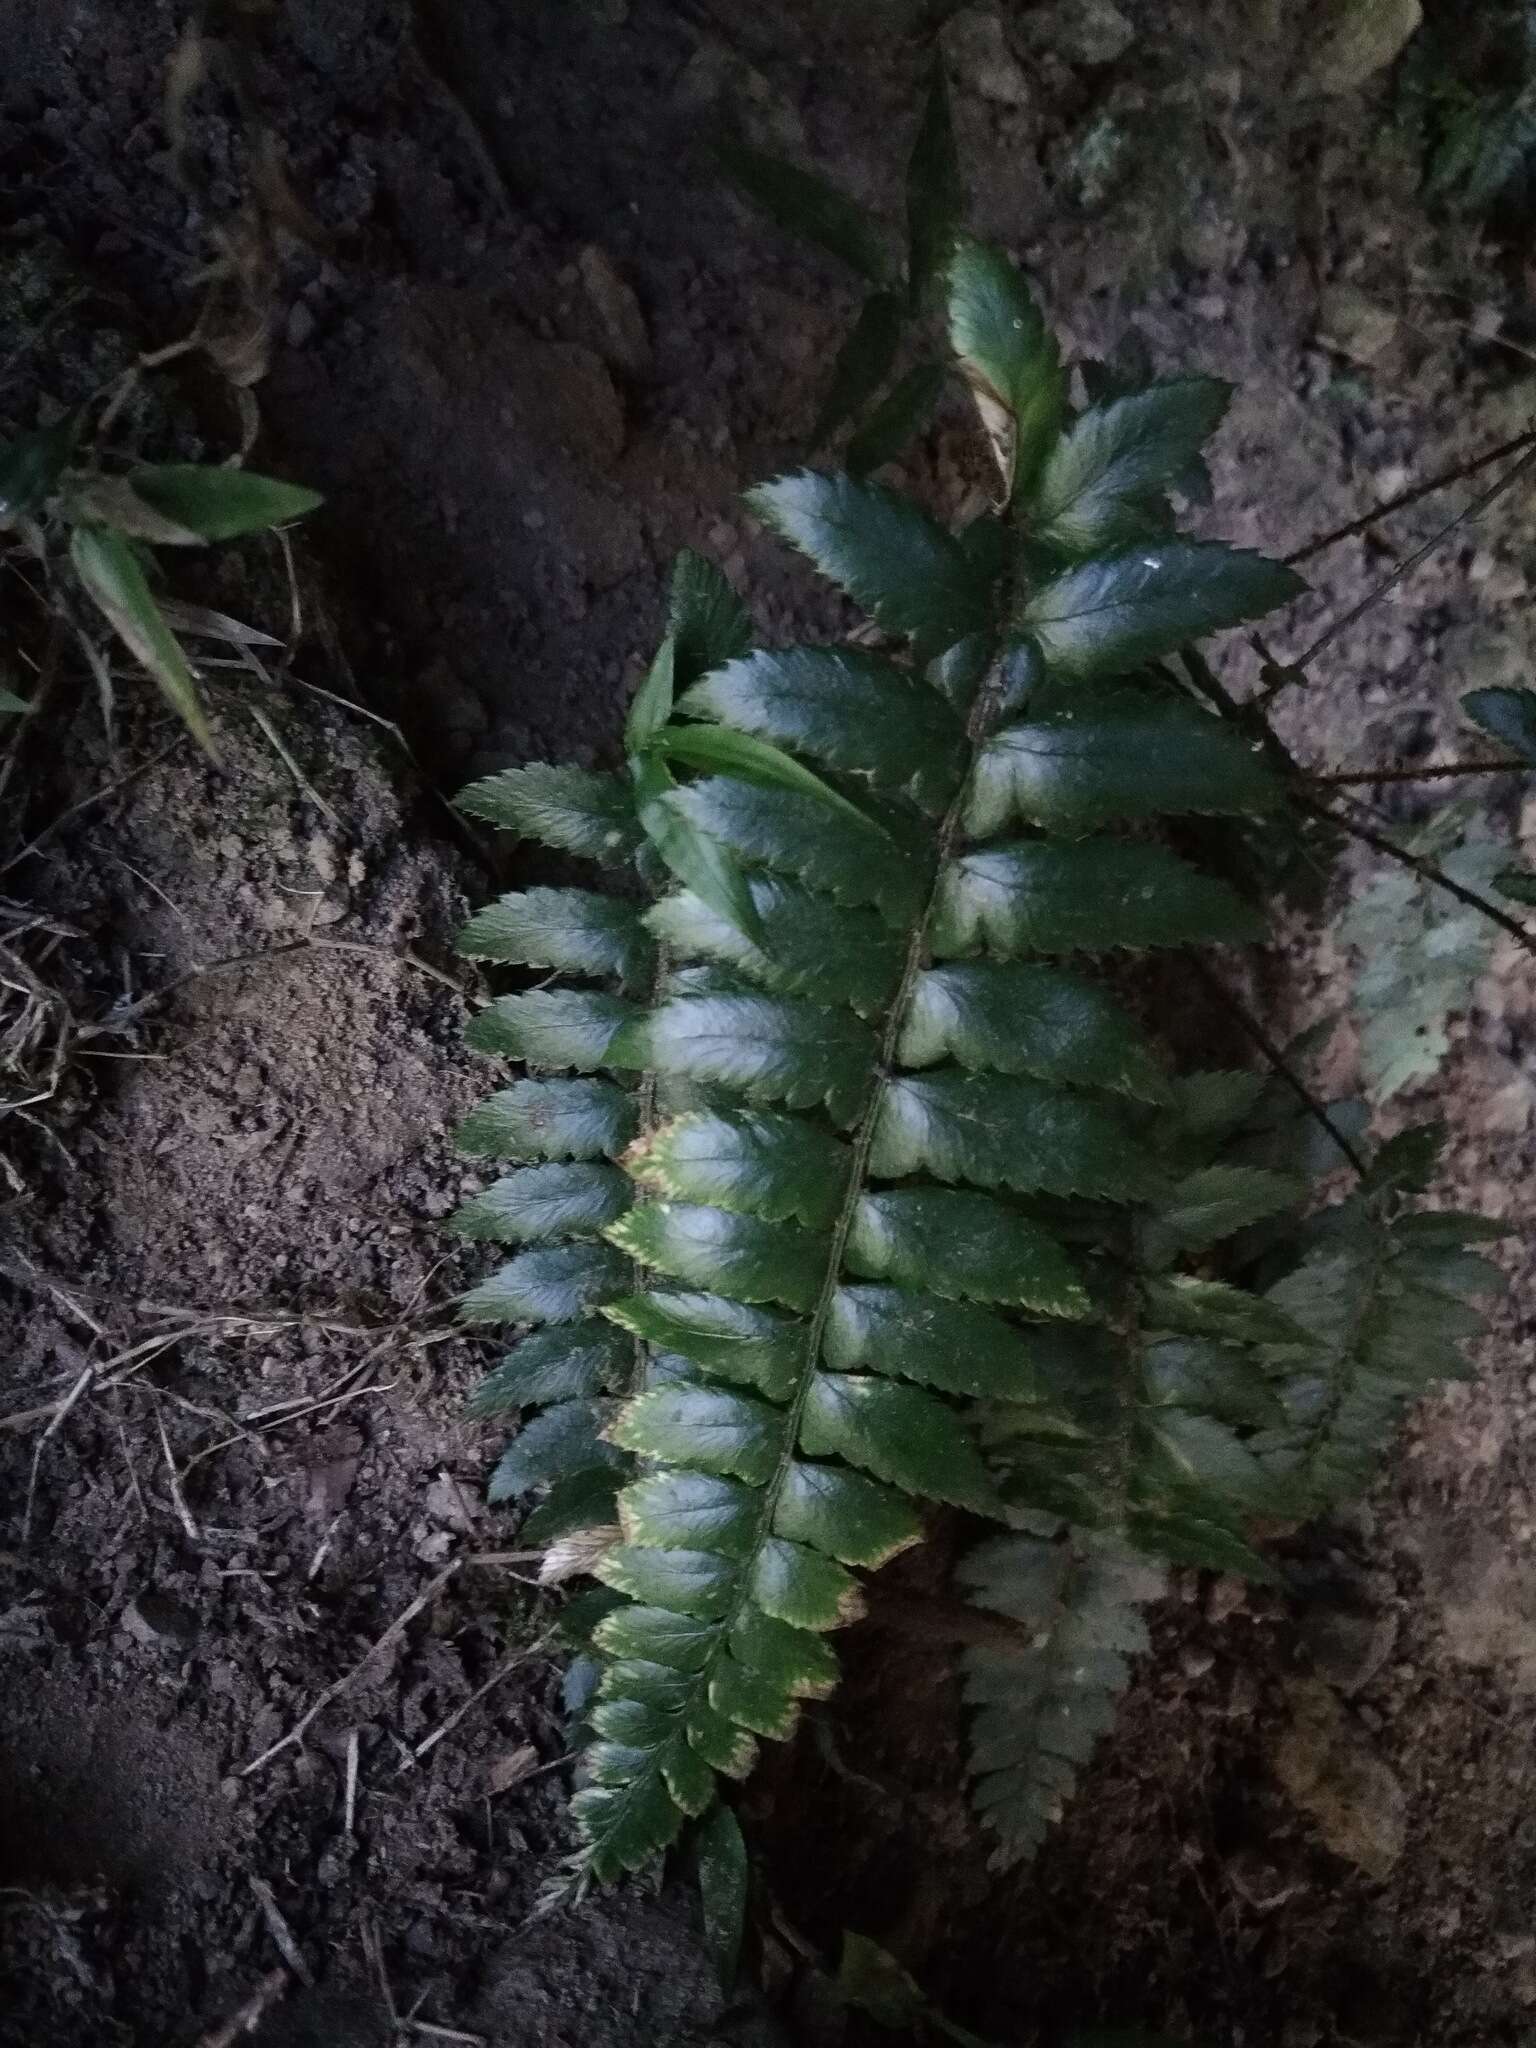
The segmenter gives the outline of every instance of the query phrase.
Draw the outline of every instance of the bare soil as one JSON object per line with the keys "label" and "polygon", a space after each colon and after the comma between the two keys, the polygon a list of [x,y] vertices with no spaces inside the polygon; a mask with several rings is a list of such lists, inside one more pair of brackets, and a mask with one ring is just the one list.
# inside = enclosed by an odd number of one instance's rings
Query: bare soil
{"label": "bare soil", "polygon": [[[327,491],[304,537],[300,630],[271,681],[211,671],[224,768],[212,770],[126,676],[110,742],[91,691],[68,682],[25,742],[0,826],[0,897],[39,924],[15,941],[74,1018],[75,1045],[51,1095],[5,1125],[0,1317],[0,2044],[208,2042],[276,1968],[256,2044],[389,2044],[417,2021],[506,2047],[736,2040],[768,2019],[722,2013],[684,1885],[622,1887],[548,1918],[533,1912],[570,1841],[553,1605],[513,1562],[515,1522],[480,1505],[494,1443],[457,1419],[479,1361],[446,1312],[466,1273],[437,1227],[465,1181],[446,1134],[485,1083],[459,1045],[466,975],[449,939],[491,866],[437,794],[467,774],[523,757],[603,758],[657,617],[666,561],[685,542],[724,560],[773,636],[836,619],[746,518],[740,488],[801,452],[854,292],[723,193],[702,146],[719,117],[826,167],[893,214],[922,57],[891,6],[750,8],[743,0],[314,0],[226,11],[243,61],[195,94],[178,182],[162,95],[185,10],[149,0],[0,0],[0,408],[17,426],[190,325],[212,236],[249,191],[265,126],[310,224],[282,238],[255,460]],[[1536,1683],[1535,1377],[1528,1232],[1510,1251],[1516,1285],[1475,1382],[1423,1407],[1370,1506],[1294,1545],[1286,1598],[1190,1574],[1155,1621],[1157,1647],[1065,1822],[1033,1870],[995,1880],[959,1793],[959,1704],[943,1653],[902,1626],[937,1567],[904,1561],[849,1644],[852,1680],[749,1791],[744,1811],[776,1922],[767,1979],[790,2039],[857,2039],[784,1957],[854,1927],[895,1949],[955,2018],[990,2038],[1031,2042],[1099,2017],[1245,2048],[1517,2043],[1536,2025],[1530,1739]],[[1385,73],[1335,96],[1308,80],[1320,9],[1120,0],[1127,41],[1097,6],[965,10],[948,35],[978,224],[1020,254],[1079,352],[1139,330],[1159,366],[1210,369],[1241,386],[1218,449],[1211,531],[1282,552],[1528,423],[1531,304],[1521,256],[1426,214]],[[1286,737],[1317,766],[1417,758],[1446,731],[1459,689],[1529,675],[1536,516],[1521,488],[1331,647],[1314,686],[1291,692]],[[1446,1196],[1520,1217],[1531,1168],[1532,977],[1512,948],[1483,983],[1439,1084],[1393,1107],[1453,1121]],[[229,389],[186,363],[123,426],[143,444],[224,452],[238,432]],[[1320,926],[1297,924],[1266,973],[1276,1036],[1343,1001],[1350,965]],[[260,547],[174,569],[178,593],[291,634],[281,562]],[[1277,646],[1297,650],[1391,566],[1380,537],[1330,549]],[[958,407],[925,438],[910,480],[952,503],[972,460]],[[1126,136],[1121,184],[1095,190],[1083,145]],[[1393,524],[1394,548],[1429,537],[1456,494]],[[302,1741],[258,1761],[323,1700]],[[84,291],[41,340],[39,312]],[[1328,1078],[1352,1082],[1347,1027]]]}

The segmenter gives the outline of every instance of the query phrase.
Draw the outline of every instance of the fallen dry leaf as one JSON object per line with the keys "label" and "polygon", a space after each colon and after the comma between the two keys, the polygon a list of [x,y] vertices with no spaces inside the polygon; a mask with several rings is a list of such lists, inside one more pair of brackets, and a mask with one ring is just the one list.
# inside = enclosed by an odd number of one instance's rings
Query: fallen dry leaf
{"label": "fallen dry leaf", "polygon": [[509,1789],[524,1779],[537,1767],[539,1760],[537,1751],[530,1744],[521,1744],[493,1761],[488,1770],[486,1782],[487,1796],[493,1797]]}

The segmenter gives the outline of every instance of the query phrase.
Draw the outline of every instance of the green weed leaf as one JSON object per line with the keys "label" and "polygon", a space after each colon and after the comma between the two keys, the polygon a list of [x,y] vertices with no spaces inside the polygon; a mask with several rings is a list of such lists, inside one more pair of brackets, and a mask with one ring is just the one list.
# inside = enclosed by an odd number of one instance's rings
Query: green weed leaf
{"label": "green weed leaf", "polygon": [[1362,1492],[1408,1407],[1438,1380],[1459,1375],[1461,1348],[1485,1330],[1484,1301],[1502,1282],[1496,1270],[1458,1248],[1415,1242],[1413,1232],[1371,1222],[1342,1244],[1322,1246],[1270,1290],[1269,1302],[1294,1325],[1304,1341],[1272,1347],[1264,1354],[1267,1370],[1278,1383],[1287,1423],[1255,1441],[1257,1453],[1316,1510]]}
{"label": "green weed leaf", "polygon": [[646,838],[671,873],[720,916],[750,939],[757,939],[759,927],[750,891],[740,868],[724,848],[694,827],[685,813],[671,801],[678,787],[658,752],[651,751],[634,757],[631,763],[639,821]]}
{"label": "green weed leaf", "polygon": [[895,460],[910,441],[928,424],[943,391],[947,373],[942,364],[928,362],[916,364],[895,385],[848,441],[843,459],[850,475],[859,479]]}
{"label": "green weed leaf", "polygon": [[1166,1099],[1168,1082],[1144,1034],[1106,992],[1082,978],[1046,966],[974,962],[953,962],[918,973],[897,1051],[902,1066],[921,1069],[948,1057],[966,1068],[1027,1075],[1080,1087],[1104,1089],[1154,1103]]}
{"label": "green weed leaf", "polygon": [[487,1496],[493,1503],[520,1497],[539,1486],[602,1466],[618,1467],[618,1453],[599,1439],[593,1410],[589,1402],[578,1400],[557,1404],[527,1421],[504,1453],[491,1478]]}
{"label": "green weed leaf", "polygon": [[804,1348],[803,1325],[780,1312],[703,1291],[683,1291],[659,1288],[611,1302],[603,1311],[615,1323],[662,1350],[678,1354],[727,1382],[756,1388],[774,1401],[787,1401],[794,1388],[796,1367]]}
{"label": "green weed leaf", "polygon": [[624,731],[625,751],[632,757],[643,755],[671,716],[675,693],[676,640],[669,634],[653,659],[632,700]]}
{"label": "green weed leaf", "polygon": [[971,1709],[970,1760],[981,1818],[997,1839],[990,1867],[1006,1870],[1034,1853],[1075,1787],[1077,1774],[1112,1724],[1116,1702],[1131,1677],[1131,1659],[1149,1649],[1149,1638],[1140,1610],[1162,1591],[1162,1574],[1126,1547],[1074,1531],[1063,1541],[1018,1534],[992,1539],[971,1552],[960,1568],[972,1602],[1019,1624],[1018,1647],[979,1646],[965,1652],[966,1700]]}
{"label": "green weed leaf", "polygon": [[531,1250],[510,1261],[459,1299],[459,1319],[469,1325],[512,1323],[572,1323],[623,1295],[632,1279],[628,1263],[608,1245],[584,1244]]}
{"label": "green weed leaf", "polygon": [[450,1226],[464,1238],[508,1244],[530,1243],[594,1234],[624,1212],[630,1200],[628,1179],[613,1165],[550,1163],[519,1168],[464,1204],[454,1214]]}
{"label": "green weed leaf", "polygon": [[918,311],[931,286],[945,275],[963,219],[965,196],[943,61],[937,54],[931,67],[922,117],[907,167],[906,204],[908,235],[908,282],[912,311]]}
{"label": "green weed leaf", "polygon": [[154,600],[131,543],[108,528],[80,525],[73,530],[70,551],[72,564],[82,584],[121,641],[151,675],[174,710],[210,759],[218,761],[217,751],[196,684],[183,651]]}
{"label": "green weed leaf", "polygon": [[1112,822],[1187,813],[1240,813],[1270,810],[1281,800],[1282,788],[1261,746],[1237,728],[1178,698],[1154,699],[1137,693],[1078,692],[1045,715],[999,729],[978,751],[966,812],[966,828],[976,836],[992,835],[1017,821],[1073,838]]}
{"label": "green weed leaf", "polygon": [[996,1496],[982,1459],[955,1412],[933,1395],[913,1385],[864,1374],[822,1372],[813,1375],[802,1415],[799,1444],[812,1457],[836,1456],[909,1493],[987,1513],[996,1512]]}
{"label": "green weed leaf", "polygon": [[588,1320],[577,1326],[555,1325],[530,1332],[476,1390],[465,1411],[470,1420],[497,1417],[527,1407],[546,1407],[557,1403],[591,1399],[617,1385],[624,1368],[627,1346],[623,1332],[612,1326]]}
{"label": "green weed leaf", "polygon": [[1009,1304],[1047,1315],[1077,1316],[1087,1313],[1088,1297],[1064,1250],[1041,1226],[989,1197],[963,1189],[905,1188],[866,1194],[859,1200],[847,1241],[846,1258],[851,1272],[948,1297]]}
{"label": "green weed leaf", "polygon": [[706,1948],[713,1959],[723,1995],[729,2000],[735,1988],[745,1924],[748,1889],[748,1867],[745,1847],[737,1818],[727,1806],[717,1804],[707,1815],[697,1839],[698,1880],[703,1916]]}
{"label": "green weed leaf", "polygon": [[701,832],[718,841],[743,863],[794,878],[838,904],[877,906],[889,924],[900,927],[922,899],[924,879],[920,863],[903,845],[889,839],[878,845],[878,857],[872,860],[868,829],[812,797],[750,785],[735,779],[710,777],[678,791],[670,803]]}
{"label": "green weed leaf", "polygon": [[749,1303],[777,1303],[803,1310],[813,1306],[825,1253],[816,1235],[788,1223],[770,1223],[710,1206],[660,1203],[635,1208],[608,1229],[608,1239],[631,1257],[692,1288],[711,1289]]}
{"label": "green weed leaf", "polygon": [[1491,687],[1468,692],[1461,700],[1462,710],[1473,723],[1509,748],[1522,761],[1536,767],[1536,691],[1529,689]]}
{"label": "green weed leaf", "polygon": [[127,480],[134,493],[156,512],[205,542],[225,541],[292,522],[318,509],[324,501],[319,492],[235,467],[170,464],[136,467]]}
{"label": "green weed leaf", "polygon": [[1150,1255],[1161,1265],[1180,1253],[1198,1253],[1253,1224],[1299,1204],[1305,1197],[1308,1185],[1297,1177],[1254,1166],[1218,1164],[1203,1167],[1179,1181],[1166,1197],[1153,1206],[1147,1229]]}
{"label": "green weed leaf", "polygon": [[1227,883],[1194,870],[1163,847],[1096,840],[1075,846],[1036,841],[985,847],[959,855],[940,875],[932,935],[934,952],[946,960],[987,949],[999,956],[1257,941],[1264,932],[1263,920]]}
{"label": "green weed leaf", "polygon": [[462,1120],[455,1133],[456,1147],[466,1155],[524,1161],[617,1157],[634,1135],[636,1110],[631,1096],[611,1082],[599,1079],[524,1079],[490,1097]]}
{"label": "green weed leaf", "polygon": [[[461,1129],[465,1150],[509,1165],[455,1217],[461,1237],[523,1246],[458,1304],[470,1328],[512,1325],[515,1340],[475,1395],[475,1413],[521,1418],[493,1486],[529,1505],[527,1542],[584,1535],[605,1606],[576,1625],[591,1652],[579,1870],[604,1879],[665,1847],[838,1679],[826,1635],[863,1611],[857,1578],[923,1537],[926,1501],[1002,1518],[1011,1533],[966,1567],[976,1598],[1001,1618],[964,1657],[979,1806],[1005,1864],[1036,1846],[1110,1722],[1167,1563],[1274,1579],[1255,1532],[1358,1490],[1407,1401],[1456,1366],[1498,1276],[1467,1247],[1489,1234],[1475,1218],[1402,1214],[1425,1171],[1419,1139],[1396,1142],[1347,1203],[1286,1230],[1317,1166],[1262,1073],[1173,1073],[1108,987],[1039,956],[1250,942],[1266,931],[1258,905],[1158,836],[1170,820],[1260,816],[1288,795],[1268,756],[1150,663],[1292,595],[1289,571],[1170,530],[1226,393],[1208,380],[1089,375],[1091,409],[1069,421],[1059,355],[1020,279],[998,256],[961,244],[947,266],[953,337],[1010,479],[1012,503],[954,535],[894,493],[844,477],[790,475],[757,494],[758,511],[905,647],[748,648],[745,613],[719,573],[686,556],[673,577],[669,639],[630,711],[627,781],[554,768],[507,770],[469,793],[471,812],[589,859],[631,858],[653,901],[533,885],[506,895],[472,922],[462,950],[566,982],[498,997],[469,1027],[470,1044],[525,1065]],[[951,235],[952,140],[937,84],[912,172],[913,283],[932,271]],[[870,2008],[966,2039],[882,1963]],[[852,361],[879,368],[900,313],[884,272]],[[1179,834],[1219,860],[1239,839],[1231,825]],[[1257,1243],[1268,1291],[1237,1284]],[[1003,580],[1016,589],[1013,638],[1003,636]]]}
{"label": "green weed leaf", "polygon": [[1166,493],[1177,486],[1222,418],[1230,399],[1230,386],[1210,378],[1187,378],[1166,381],[1088,408],[1059,440],[1046,461],[1032,507],[1040,537],[1077,557],[1164,532],[1169,522]]}
{"label": "green weed leaf", "polygon": [[1281,1303],[1252,1295],[1226,1282],[1183,1275],[1148,1280],[1145,1286],[1146,1314],[1151,1327],[1165,1331],[1238,1342],[1307,1344],[1305,1328],[1285,1315]]}
{"label": "green weed leaf", "polygon": [[78,442],[82,414],[72,409],[51,425],[26,433],[0,448],[0,529],[10,528],[37,513],[58,484]]}
{"label": "green weed leaf", "polygon": [[811,1227],[830,1228],[841,1208],[852,1158],[842,1141],[802,1119],[759,1111],[723,1113],[696,1111],[671,1120],[650,1132],[627,1153],[624,1164],[639,1185],[669,1199],[714,1205],[773,1221],[799,1221]]}
{"label": "green weed leaf", "polygon": [[874,1124],[870,1168],[878,1177],[901,1178],[924,1170],[941,1180],[1027,1192],[1133,1199],[1146,1196],[1159,1182],[1153,1164],[1134,1141],[1119,1109],[1029,1078],[943,1069],[894,1077],[885,1088]]}
{"label": "green weed leaf", "polygon": [[[1378,1103],[1435,1075],[1450,1050],[1450,1020],[1471,1008],[1474,991],[1490,962],[1498,932],[1484,915],[1395,863],[1375,874],[1350,904],[1339,926],[1339,935],[1359,956],[1352,1001],[1359,1018],[1361,1070],[1366,1094]],[[1485,828],[1438,858],[1438,865],[1450,878],[1478,895],[1492,898],[1508,850]]]}
{"label": "green weed leaf", "polygon": [[473,1050],[497,1055],[535,1066],[589,1073],[608,1064],[620,1033],[639,1015],[634,1005],[604,992],[557,989],[532,991],[497,999],[474,1017],[466,1029],[465,1042]]}
{"label": "green weed leaf", "polygon": [[736,1091],[750,1102],[804,1109],[825,1105],[838,1123],[851,1122],[865,1091],[874,1042],[868,1030],[853,1017],[806,1002],[749,995],[677,995],[654,1009],[635,1052],[661,1074]]}
{"label": "green weed leaf", "polygon": [[[842,1287],[834,1297],[826,1328],[823,1356],[829,1367],[843,1371],[862,1366],[900,1375],[948,1393],[1013,1402],[1033,1402],[1043,1398],[1045,1389],[1028,1341],[1015,1326],[971,1301],[939,1299],[924,1291],[888,1286]],[[1008,1281],[1006,1299],[1017,1296],[1017,1281]],[[924,1260],[939,1264],[930,1244]],[[933,1285],[930,1271],[923,1275],[926,1285]]]}
{"label": "green weed leaf", "polygon": [[571,767],[533,763],[483,778],[465,788],[456,799],[456,807],[468,815],[558,850],[609,863],[628,859],[642,839],[632,790],[616,776],[589,772]]}
{"label": "green weed leaf", "polygon": [[781,477],[748,493],[748,502],[768,526],[796,547],[893,635],[919,635],[939,649],[988,624],[990,597],[987,582],[960,544],[915,505],[874,483],[806,470]]}
{"label": "green weed leaf", "polygon": [[754,874],[745,883],[756,921],[756,942],[690,893],[665,897],[648,915],[648,925],[662,940],[697,957],[730,964],[753,981],[777,992],[809,995],[826,1004],[846,1003],[864,1017],[879,1014],[895,989],[902,961],[899,940],[885,923],[868,911],[845,909],[791,883]]}
{"label": "green weed leaf", "polygon": [[474,916],[458,937],[455,948],[464,957],[549,969],[583,978],[613,977],[629,983],[649,975],[655,950],[634,906],[614,897],[581,890],[535,889],[506,895]]}
{"label": "green weed leaf", "polygon": [[689,549],[680,551],[674,563],[668,594],[668,637],[673,646],[674,686],[683,689],[713,668],[746,653],[751,643],[751,622],[745,606],[716,565]]}
{"label": "green weed leaf", "polygon": [[[875,788],[905,790],[927,809],[939,810],[952,794],[961,772],[963,734],[944,702],[893,663],[851,649],[791,648],[759,653],[714,672],[685,696],[680,707],[686,713],[806,754],[833,772],[864,777]],[[726,760],[701,765],[730,766]]]}
{"label": "green weed leaf", "polygon": [[810,438],[811,449],[819,449],[850,419],[861,413],[888,379],[894,367],[905,323],[903,300],[895,292],[879,291],[868,296],[834,363],[828,390]]}
{"label": "green weed leaf", "polygon": [[749,734],[721,725],[669,725],[658,738],[657,746],[668,758],[702,770],[732,775],[767,789],[790,789],[844,813],[849,820],[877,840],[889,839],[879,824],[838,793],[819,776],[779,748]]}
{"label": "green weed leaf", "polygon": [[891,262],[884,226],[871,214],[819,176],[731,138],[716,145],[718,158],[733,183],[783,230],[819,246],[877,286],[889,282]]}

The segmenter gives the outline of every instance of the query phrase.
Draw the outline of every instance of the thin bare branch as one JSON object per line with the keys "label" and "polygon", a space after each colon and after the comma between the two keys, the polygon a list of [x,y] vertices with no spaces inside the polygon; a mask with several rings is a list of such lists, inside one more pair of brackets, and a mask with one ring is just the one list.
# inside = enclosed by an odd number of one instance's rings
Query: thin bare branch
{"label": "thin bare branch", "polygon": [[1517,942],[1524,951],[1536,958],[1536,935],[1493,903],[1454,880],[1433,863],[1415,854],[1364,822],[1326,806],[1298,799],[1299,808],[1329,823],[1401,865],[1470,908],[1480,912]]}
{"label": "thin bare branch", "polygon": [[1308,1115],[1318,1124],[1357,1175],[1363,1177],[1367,1169],[1364,1159],[1328,1113],[1327,1107],[1312,1092],[1287,1060],[1284,1053],[1221,978],[1197,955],[1191,955],[1192,964],[1214,998],[1231,1016],[1278,1077],[1295,1096]]}
{"label": "thin bare branch", "polygon": [[1398,562],[1388,576],[1354,606],[1332,621],[1301,655],[1275,669],[1258,702],[1265,704],[1291,683],[1306,680],[1305,671],[1327,647],[1378,604],[1462,525],[1479,516],[1536,464],[1536,442],[1531,443],[1518,462],[1412,553]]}
{"label": "thin bare branch", "polygon": [[418,1763],[471,1712],[478,1703],[513,1671],[542,1653],[550,1642],[550,1634],[546,1632],[529,1645],[506,1658],[479,1687],[408,1753],[402,1769]]}
{"label": "thin bare branch", "polygon": [[248,1875],[248,1884],[255,1897],[272,1939],[290,1970],[307,1988],[313,1988],[315,1981],[314,1975],[302,1953],[287,1921],[277,1904],[273,1890],[267,1882],[253,1875]]}
{"label": "thin bare branch", "polygon": [[290,1747],[298,1744],[325,1708],[348,1689],[377,1654],[398,1639],[413,1620],[428,1607],[460,1569],[456,1559],[436,1576],[375,1641],[353,1667],[325,1689],[288,1732],[239,1771],[238,1777],[248,1776]]}
{"label": "thin bare branch", "polygon": [[1535,772],[1530,764],[1505,760],[1426,765],[1408,768],[1355,769],[1307,773],[1304,779],[1315,784],[1341,787],[1387,783],[1404,783],[1503,774],[1527,775]]}
{"label": "thin bare branch", "polygon": [[292,1982],[286,1969],[275,1966],[261,1978],[251,1994],[226,2021],[201,2035],[195,2048],[235,2048],[240,2040],[254,2032],[273,2003],[285,1994]]}
{"label": "thin bare branch", "polygon": [[1296,566],[1339,543],[1366,533],[1379,521],[1409,508],[1441,490],[1468,479],[1503,459],[1520,453],[1536,444],[1536,428],[1512,438],[1453,468],[1378,503],[1362,515],[1306,543],[1283,558],[1286,566]]}

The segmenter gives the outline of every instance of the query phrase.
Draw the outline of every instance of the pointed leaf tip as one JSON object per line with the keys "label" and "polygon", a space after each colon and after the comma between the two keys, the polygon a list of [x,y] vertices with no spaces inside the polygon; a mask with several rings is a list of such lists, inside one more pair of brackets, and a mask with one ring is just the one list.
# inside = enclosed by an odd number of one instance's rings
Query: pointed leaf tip
{"label": "pointed leaf tip", "polygon": [[942,276],[951,258],[964,213],[965,195],[942,56],[935,52],[922,117],[908,165],[906,186],[909,294],[914,311],[919,308],[929,286]]}
{"label": "pointed leaf tip", "polygon": [[732,138],[724,138],[715,144],[716,157],[732,182],[781,228],[815,244],[842,261],[873,284],[884,285],[891,275],[891,261],[883,225],[866,209],[818,175]]}
{"label": "pointed leaf tip", "polygon": [[318,509],[324,501],[320,494],[305,487],[241,469],[188,464],[146,465],[131,472],[127,480],[135,494],[160,515],[206,543],[229,540],[291,522]]}
{"label": "pointed leaf tip", "polygon": [[149,673],[210,760],[217,762],[219,757],[192,671],[178,641],[159,610],[131,543],[110,528],[82,525],[75,527],[70,546],[71,560],[82,584],[118,636]]}

